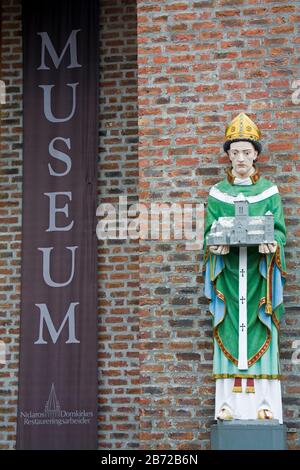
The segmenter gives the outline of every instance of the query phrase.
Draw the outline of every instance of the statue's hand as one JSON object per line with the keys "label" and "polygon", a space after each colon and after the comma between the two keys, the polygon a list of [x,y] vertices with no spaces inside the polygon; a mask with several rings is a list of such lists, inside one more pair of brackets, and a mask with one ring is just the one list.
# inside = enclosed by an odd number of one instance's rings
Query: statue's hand
{"label": "statue's hand", "polygon": [[210,246],[209,249],[213,254],[220,255],[225,255],[229,253],[229,246],[227,245],[220,245],[218,246]]}
{"label": "statue's hand", "polygon": [[259,247],[259,252],[264,254],[275,253],[276,251],[277,246],[277,242],[275,241],[272,243],[260,244]]}

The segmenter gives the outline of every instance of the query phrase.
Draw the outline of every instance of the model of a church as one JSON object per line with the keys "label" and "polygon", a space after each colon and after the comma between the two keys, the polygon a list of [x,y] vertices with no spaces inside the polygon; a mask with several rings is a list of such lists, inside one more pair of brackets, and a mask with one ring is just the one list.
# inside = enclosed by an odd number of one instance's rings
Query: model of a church
{"label": "model of a church", "polygon": [[270,243],[274,242],[274,215],[269,211],[263,216],[249,216],[248,201],[243,195],[239,195],[235,202],[235,217],[221,217],[216,221],[213,222],[210,232],[207,236],[206,241],[207,245],[214,245],[247,246],[258,245],[262,243]]}

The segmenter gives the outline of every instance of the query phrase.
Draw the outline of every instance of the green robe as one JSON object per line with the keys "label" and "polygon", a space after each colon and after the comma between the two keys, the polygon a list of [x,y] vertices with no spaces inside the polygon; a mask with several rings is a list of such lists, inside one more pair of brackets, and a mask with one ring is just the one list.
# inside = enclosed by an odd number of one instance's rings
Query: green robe
{"label": "green robe", "polygon": [[[286,273],[284,254],[284,247],[286,240],[286,232],[281,199],[276,186],[267,179],[260,177],[253,185],[234,185],[226,178],[213,187],[208,198],[206,213],[204,241],[204,261],[203,266],[205,282],[205,295],[211,300],[210,310],[213,315],[214,345],[214,378],[241,377],[268,378],[279,378],[278,339],[279,322],[284,312],[282,300],[282,291]],[[247,344],[248,370],[241,370],[237,369],[238,361],[239,301],[239,247],[231,247],[228,255],[215,255],[209,252],[205,240],[213,222],[222,216],[234,216],[235,210],[232,198],[241,193],[249,200],[249,216],[263,215],[270,210],[274,216],[274,227],[275,239],[278,244],[276,253],[267,255],[259,253],[258,246],[247,247],[247,301],[248,339]]]}

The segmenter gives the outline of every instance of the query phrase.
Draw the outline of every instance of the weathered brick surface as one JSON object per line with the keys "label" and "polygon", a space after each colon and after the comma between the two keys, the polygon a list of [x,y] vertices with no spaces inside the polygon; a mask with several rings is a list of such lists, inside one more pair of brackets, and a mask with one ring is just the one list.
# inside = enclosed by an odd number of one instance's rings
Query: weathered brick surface
{"label": "weathered brick surface", "polygon": [[1,118],[0,129],[0,241],[0,339],[6,343],[6,365],[0,364],[0,449],[12,449],[15,444],[18,385],[18,364],[20,305],[21,234],[22,188],[22,44],[20,24],[20,16],[21,12],[20,3],[14,0],[2,1],[1,48],[1,75],[0,79],[5,81],[7,94],[5,105],[0,105]]}
{"label": "weathered brick surface", "polygon": [[[299,378],[299,366],[291,363],[293,341],[299,338],[300,279],[299,266],[299,176],[299,106],[292,103],[292,82],[300,78],[299,61],[299,23],[300,2],[291,1],[279,2],[267,0],[255,1],[138,0],[139,157],[141,201],[188,202],[205,202],[210,186],[224,177],[227,158],[221,150],[225,124],[240,111],[246,112],[259,123],[263,133],[264,150],[259,160],[259,167],[264,174],[278,184],[283,200],[288,231],[287,257],[288,267],[288,280],[285,292],[286,318],[282,325],[281,348],[285,421],[288,425],[289,448],[299,448],[299,400],[297,389]],[[142,240],[140,244],[141,258],[141,321],[140,325],[142,401],[141,406],[141,446],[145,448],[205,449],[209,447],[209,431],[213,420],[214,384],[211,379],[212,363],[212,330],[206,302],[203,296],[203,281],[200,272],[202,253],[186,250],[180,241],[163,242]]]}
{"label": "weathered brick surface", "polygon": [[[139,358],[138,341],[139,319],[138,311],[139,281],[139,246],[137,240],[109,240],[99,242],[99,371],[100,378],[99,397],[99,447],[103,449],[121,448],[126,449],[138,447],[139,411]],[[127,196],[129,204],[137,201],[138,182],[137,129],[137,55],[136,32],[136,0],[101,0],[100,5],[100,106],[99,121],[100,125],[99,156],[98,202],[108,202],[117,205],[120,196]]]}
{"label": "weathered brick surface", "polygon": [[[291,362],[293,341],[300,339],[299,310],[300,306],[299,241],[299,126],[300,116],[299,105],[292,103],[292,81],[300,80],[299,59],[300,1],[170,0],[138,0],[138,22],[136,22],[136,2],[132,0],[102,0],[101,5],[100,55],[99,166],[98,202],[118,203],[118,196],[127,195],[129,203],[139,200],[148,205],[152,202],[205,203],[209,187],[223,177],[227,161],[221,149],[224,128],[229,119],[243,109],[259,122],[263,132],[264,150],[259,163],[261,170],[279,186],[283,199],[289,239],[287,247],[288,279],[285,291],[286,317],[282,325],[281,346],[285,421],[288,425],[289,448],[299,448],[299,366]],[[211,378],[212,364],[211,322],[203,294],[201,271],[202,252],[186,250],[184,242],[176,240],[112,240],[99,243],[99,448],[209,449],[209,431],[213,421],[214,383]],[[18,346],[19,342],[22,179],[22,54],[20,0],[2,0],[3,16],[1,26],[1,75],[8,87],[7,104],[1,106],[0,213],[0,335],[7,345],[7,366],[0,364],[0,448],[14,448],[15,442],[18,381]],[[136,36],[138,40],[138,65],[136,57]],[[137,105],[139,109],[139,121],[137,130]]]}

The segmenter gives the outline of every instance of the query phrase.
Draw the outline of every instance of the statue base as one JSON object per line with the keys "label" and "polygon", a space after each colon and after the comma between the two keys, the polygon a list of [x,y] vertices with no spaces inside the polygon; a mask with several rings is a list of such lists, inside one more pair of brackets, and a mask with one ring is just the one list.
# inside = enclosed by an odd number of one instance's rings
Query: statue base
{"label": "statue base", "polygon": [[283,424],[279,424],[279,420],[234,420],[230,421],[218,421],[217,424],[213,425],[211,431],[211,446],[212,450],[286,450],[286,426]]}

